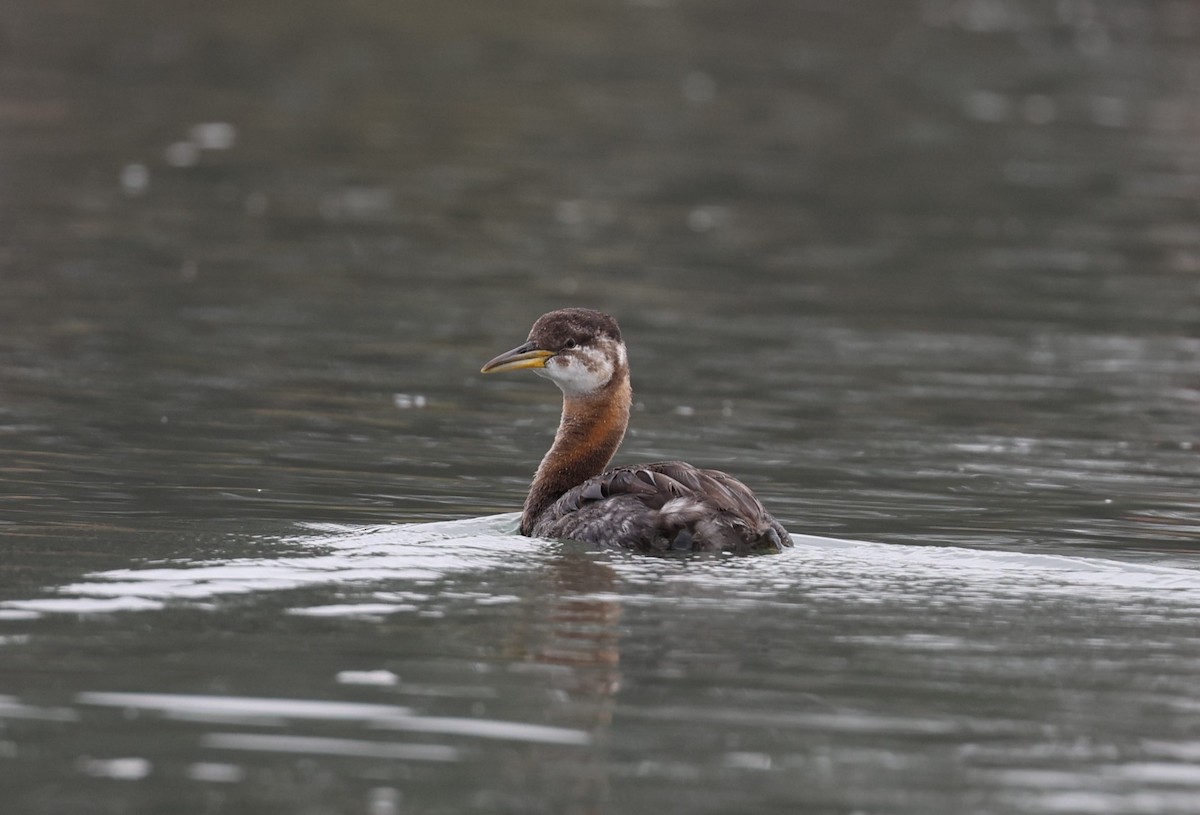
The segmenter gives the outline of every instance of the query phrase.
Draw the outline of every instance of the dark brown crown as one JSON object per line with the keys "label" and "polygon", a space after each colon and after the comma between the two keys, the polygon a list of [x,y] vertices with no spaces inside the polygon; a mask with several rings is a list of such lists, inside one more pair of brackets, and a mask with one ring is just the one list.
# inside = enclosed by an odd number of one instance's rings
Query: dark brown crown
{"label": "dark brown crown", "polygon": [[535,322],[529,335],[529,341],[538,348],[546,350],[559,351],[568,346],[572,341],[578,345],[587,345],[602,337],[621,342],[621,334],[616,320],[610,315],[594,310],[579,308],[567,308],[546,313]]}

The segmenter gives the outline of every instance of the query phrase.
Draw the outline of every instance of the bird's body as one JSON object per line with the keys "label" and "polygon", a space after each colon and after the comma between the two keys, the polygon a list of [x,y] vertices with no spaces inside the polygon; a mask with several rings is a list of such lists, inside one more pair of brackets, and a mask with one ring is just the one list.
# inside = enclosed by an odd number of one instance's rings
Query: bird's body
{"label": "bird's body", "polygon": [[691,551],[776,552],[792,544],[789,535],[743,483],[724,473],[674,461],[606,469],[627,430],[632,397],[626,351],[616,321],[609,315],[585,309],[564,309],[543,315],[534,325],[526,343],[486,363],[484,373],[530,368],[555,382],[563,392],[563,413],[555,440],[536,471],[522,514],[521,532],[526,535],[569,539],[648,552]]}
{"label": "bird's body", "polygon": [[569,490],[537,517],[529,531],[536,536],[571,539],[650,552],[687,551],[774,552],[791,543],[787,531],[770,515],[745,485],[721,471],[700,469],[683,461],[669,461],[611,469]]}

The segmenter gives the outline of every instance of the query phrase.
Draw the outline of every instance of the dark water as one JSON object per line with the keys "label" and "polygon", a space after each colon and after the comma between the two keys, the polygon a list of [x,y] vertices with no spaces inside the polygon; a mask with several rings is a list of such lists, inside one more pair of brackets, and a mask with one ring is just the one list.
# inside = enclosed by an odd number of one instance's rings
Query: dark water
{"label": "dark water", "polygon": [[[0,23],[0,812],[11,813],[947,813],[1192,813],[1200,809],[1200,461],[1200,12],[1192,2],[627,2],[76,3],[10,3]],[[631,350],[637,406],[620,462],[680,457],[742,476],[797,536],[797,548],[780,557],[665,561],[513,536],[515,510],[558,417],[554,389],[530,376],[479,377],[479,364],[522,339],[533,317],[562,304],[600,307],[618,315]]]}

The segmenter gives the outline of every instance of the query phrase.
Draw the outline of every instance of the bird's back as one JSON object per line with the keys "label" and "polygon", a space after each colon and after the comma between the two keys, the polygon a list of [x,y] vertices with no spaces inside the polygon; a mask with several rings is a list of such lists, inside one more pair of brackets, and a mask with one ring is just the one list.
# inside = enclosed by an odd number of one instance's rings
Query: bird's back
{"label": "bird's back", "polygon": [[537,519],[532,530],[534,535],[578,540],[604,546],[634,549],[646,552],[692,551],[771,552],[793,545],[788,534],[743,483],[723,472],[700,469],[684,462],[672,461],[616,468],[600,474],[567,491]]}

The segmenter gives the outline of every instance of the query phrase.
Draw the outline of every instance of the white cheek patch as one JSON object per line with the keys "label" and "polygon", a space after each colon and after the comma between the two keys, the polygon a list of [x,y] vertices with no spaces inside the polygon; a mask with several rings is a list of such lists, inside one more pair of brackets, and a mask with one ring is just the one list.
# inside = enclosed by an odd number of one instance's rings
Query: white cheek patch
{"label": "white cheek patch", "polygon": [[581,349],[569,354],[558,355],[548,360],[545,368],[534,370],[552,380],[565,394],[578,395],[592,392],[606,385],[612,378],[614,371],[608,356],[599,349]]}

